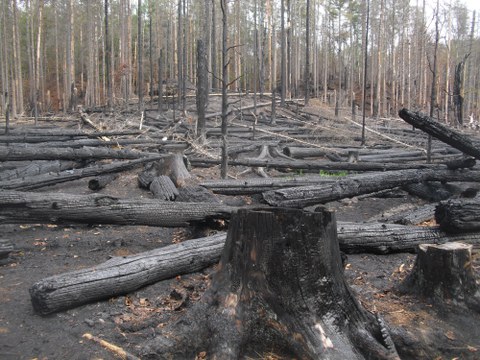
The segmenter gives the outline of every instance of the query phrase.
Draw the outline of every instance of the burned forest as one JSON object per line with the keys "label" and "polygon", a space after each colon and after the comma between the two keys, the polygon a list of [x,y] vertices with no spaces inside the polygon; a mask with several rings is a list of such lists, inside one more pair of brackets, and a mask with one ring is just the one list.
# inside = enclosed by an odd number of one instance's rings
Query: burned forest
{"label": "burned forest", "polygon": [[415,6],[406,1],[260,1],[256,0],[150,1],[105,0],[101,2],[7,0],[0,8],[0,99],[0,359],[313,359],[476,359],[480,357],[480,152],[478,60],[480,52],[476,13],[463,4],[440,1]]}

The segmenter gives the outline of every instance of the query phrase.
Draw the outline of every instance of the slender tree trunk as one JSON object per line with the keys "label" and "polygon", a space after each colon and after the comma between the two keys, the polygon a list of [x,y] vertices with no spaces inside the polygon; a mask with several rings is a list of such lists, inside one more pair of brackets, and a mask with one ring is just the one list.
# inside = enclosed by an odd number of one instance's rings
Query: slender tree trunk
{"label": "slender tree trunk", "polygon": [[227,94],[228,76],[228,51],[227,44],[228,22],[228,17],[227,0],[221,0],[222,20],[222,117],[221,115],[222,121],[221,127],[222,133],[222,149],[221,176],[223,180],[227,177],[228,167],[228,129],[227,125],[228,109],[228,98]]}
{"label": "slender tree trunk", "polygon": [[198,38],[197,43],[197,87],[196,102],[198,118],[197,123],[196,136],[202,144],[206,141],[205,125],[205,114],[206,106],[208,95],[208,71],[206,53],[206,48],[203,40]]}
{"label": "slender tree trunk", "polygon": [[280,77],[281,85],[280,83],[281,88],[280,93],[280,103],[282,107],[285,106],[286,88],[286,50],[285,27],[285,6],[284,1],[286,0],[281,0],[281,4],[280,8],[281,14],[281,50],[280,48],[281,54],[281,64]]}
{"label": "slender tree trunk", "polygon": [[109,34],[109,10],[108,8],[109,4],[109,0],[105,0],[104,6],[105,16],[105,54],[106,68],[105,75],[107,82],[107,108],[110,113],[113,109],[113,97],[111,69],[112,66],[111,61],[111,42]]}
{"label": "slender tree trunk", "polygon": [[305,92],[305,106],[309,105],[310,91],[310,0],[306,0],[306,34],[305,41],[306,45],[305,60],[305,72],[304,76]]}
{"label": "slender tree trunk", "polygon": [[[437,0],[435,16],[435,38],[433,59],[432,78],[431,90],[430,105],[430,117],[434,118],[434,113],[436,106],[436,102],[437,92],[436,94],[437,86],[437,53],[440,34],[439,27],[439,0]],[[428,136],[427,153],[427,163],[431,163],[431,155],[432,139],[431,135]]]}
{"label": "slender tree trunk", "polygon": [[212,15],[211,19],[212,23],[211,34],[211,61],[212,85],[212,89],[217,89],[218,87],[217,76],[218,78],[217,69],[217,50],[216,45],[217,47],[216,32],[216,0],[212,0]]}
{"label": "slender tree trunk", "polygon": [[161,113],[163,109],[163,70],[164,72],[163,66],[164,50],[160,48],[160,55],[158,59],[158,112]]}
{"label": "slender tree trunk", "polygon": [[363,77],[362,98],[363,102],[362,109],[362,139],[361,144],[365,146],[365,136],[366,114],[366,103],[367,87],[367,83],[368,75],[367,77],[368,63],[368,42],[369,30],[370,8],[370,1],[366,0],[366,17],[365,30],[364,47],[363,52],[364,50],[364,62]]}
{"label": "slender tree trunk", "polygon": [[138,0],[137,17],[137,26],[138,24],[137,32],[138,30],[137,55],[138,67],[137,72],[138,94],[139,101],[138,110],[143,113],[143,33],[142,16],[143,18],[142,9],[142,0]]}
{"label": "slender tree trunk", "polygon": [[13,54],[14,58],[15,78],[15,92],[16,106],[14,110],[15,111],[13,116],[15,116],[19,113],[23,113],[24,108],[23,97],[23,88],[22,63],[22,54],[20,44],[20,35],[18,25],[18,15],[17,0],[12,0],[13,24],[13,29],[12,33],[13,39]]}

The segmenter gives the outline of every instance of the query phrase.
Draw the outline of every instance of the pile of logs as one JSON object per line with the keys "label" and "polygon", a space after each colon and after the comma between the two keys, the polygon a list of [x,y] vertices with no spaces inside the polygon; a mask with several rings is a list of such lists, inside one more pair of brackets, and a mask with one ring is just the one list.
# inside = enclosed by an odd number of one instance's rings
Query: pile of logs
{"label": "pile of logs", "polygon": [[[130,292],[149,284],[184,273],[197,271],[222,259],[211,290],[189,316],[205,316],[214,309],[226,315],[208,326],[225,331],[215,342],[208,342],[201,330],[197,340],[183,338],[174,344],[164,339],[153,342],[144,357],[166,356],[165,351],[178,356],[194,356],[201,338],[218,358],[246,356],[274,348],[277,352],[300,358],[328,357],[332,341],[343,349],[345,358],[356,352],[374,354],[379,358],[395,358],[396,350],[385,329],[356,302],[342,276],[340,253],[365,253],[420,252],[415,271],[407,287],[411,289],[424,288],[424,281],[436,281],[420,275],[437,253],[452,253],[465,248],[465,243],[478,243],[480,226],[480,200],[476,197],[480,176],[474,160],[480,159],[480,150],[470,138],[452,130],[425,116],[402,109],[399,114],[404,120],[436,138],[432,152],[435,163],[425,164],[425,152],[416,145],[426,135],[410,129],[389,129],[389,136],[403,137],[405,149],[386,144],[372,147],[325,145],[313,141],[328,137],[324,130],[312,129],[312,114],[284,110],[283,115],[277,113],[274,121],[266,116],[249,120],[230,129],[230,165],[256,169],[256,173],[266,176],[266,171],[288,174],[278,177],[199,181],[188,171],[187,166],[209,167],[219,164],[219,133],[212,114],[206,131],[210,158],[183,142],[167,140],[187,136],[192,130],[189,124],[170,124],[147,117],[144,125],[148,132],[129,131],[93,132],[14,129],[0,138],[0,223],[72,223],[138,225],[173,227],[195,226],[230,221],[228,232],[188,241],[133,256],[112,259],[95,267],[53,276],[34,283],[30,290],[33,307],[39,314],[48,314],[89,302]],[[322,205],[348,198],[384,193],[402,190],[431,201],[425,206],[380,222],[352,223],[338,222]],[[98,192],[116,180],[120,172],[138,168],[138,185],[150,194],[147,199],[124,199]],[[88,177],[89,195],[68,195],[57,192],[34,192],[30,190]],[[469,304],[473,303],[472,276],[460,267],[451,273],[452,283],[468,283],[470,288],[456,291]],[[261,201],[247,207],[225,205],[221,199],[238,195],[256,195]],[[352,319],[351,326],[335,330],[322,320],[331,309],[342,322]],[[256,323],[264,333],[249,348],[240,348],[242,336],[255,336],[248,322]],[[0,239],[0,260],[7,258],[13,247],[5,240]],[[303,260],[322,271],[325,281],[313,276],[309,267],[302,268]],[[291,226],[309,241],[308,250],[292,233]],[[471,246],[457,256],[463,263],[471,260]],[[439,226],[419,227],[417,223],[434,218]],[[325,291],[334,298],[313,306]],[[438,269],[449,264],[448,256],[440,255]],[[346,302],[343,310],[325,303]],[[290,320],[286,313],[297,314],[300,320]],[[278,296],[281,306],[272,302],[272,296]],[[239,312],[245,312],[247,318],[235,318]],[[263,311],[266,317],[258,318],[253,314]],[[302,316],[303,307],[314,312]]]}

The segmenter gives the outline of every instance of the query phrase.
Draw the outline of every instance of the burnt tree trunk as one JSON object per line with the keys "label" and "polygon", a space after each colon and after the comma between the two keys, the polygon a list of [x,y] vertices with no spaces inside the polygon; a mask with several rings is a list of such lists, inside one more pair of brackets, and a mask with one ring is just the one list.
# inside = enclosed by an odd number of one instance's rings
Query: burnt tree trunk
{"label": "burnt tree trunk", "polygon": [[410,111],[405,108],[399,111],[400,117],[408,123],[415,127],[420,129],[428,134],[468,155],[472,156],[477,159],[480,159],[480,149],[467,137],[458,132],[455,131],[436,121],[432,118],[419,113]]}
{"label": "burnt tree trunk", "polygon": [[206,141],[205,121],[206,123],[205,115],[206,107],[208,99],[208,68],[206,52],[206,47],[203,40],[199,39],[197,41],[197,86],[196,103],[198,118],[197,123],[196,136],[202,144]]}
{"label": "burnt tree trunk", "polygon": [[392,188],[404,185],[426,181],[478,181],[480,173],[473,171],[462,171],[423,169],[417,170],[407,170],[389,171],[380,173],[368,173],[342,178],[335,182],[331,183],[273,190],[263,193],[263,197],[267,203],[274,206],[301,207],[334,201],[342,199]]}
{"label": "burnt tree trunk", "polygon": [[440,245],[420,245],[416,261],[410,274],[401,286],[401,291],[414,293],[438,301],[452,300],[463,303],[475,310],[480,311],[480,294],[472,264],[472,245],[457,242]]}
{"label": "burnt tree trunk", "polygon": [[179,194],[177,189],[170,178],[168,176],[163,175],[155,177],[149,186],[150,191],[152,192],[155,198],[168,201],[174,201]]}
{"label": "burnt tree trunk", "polygon": [[176,203],[145,199],[122,199],[111,196],[98,194],[84,195],[79,195],[56,193],[35,193],[11,191],[0,191],[0,223],[77,223],[100,224],[141,225],[176,227],[187,226],[212,219],[222,219],[229,218],[231,214],[236,208],[220,204],[210,203],[206,204],[198,203]]}
{"label": "burnt tree trunk", "polygon": [[478,197],[471,199],[459,199],[443,201],[438,204],[435,210],[435,218],[437,222],[444,231],[450,233],[468,232],[480,230],[480,199]]}
{"label": "burnt tree trunk", "polygon": [[334,213],[323,210],[314,214],[291,209],[273,209],[269,211],[252,211],[242,210],[232,219],[219,266],[213,277],[211,286],[200,300],[181,318],[163,333],[143,346],[142,359],[175,358],[193,358],[201,353],[208,354],[209,358],[226,359],[278,357],[309,359],[388,359],[398,358],[393,344],[385,328],[379,325],[374,316],[364,310],[354,297],[344,278],[339,249],[336,237],[336,223]]}
{"label": "burnt tree trunk", "polygon": [[57,275],[43,279],[34,284],[29,290],[33,307],[35,311],[43,315],[78,306],[90,302],[108,298],[128,293],[147,285],[183,274],[198,271],[217,262],[224,245],[225,235],[221,234],[192,240],[135,255],[123,257],[115,257],[101,264],[94,267]]}

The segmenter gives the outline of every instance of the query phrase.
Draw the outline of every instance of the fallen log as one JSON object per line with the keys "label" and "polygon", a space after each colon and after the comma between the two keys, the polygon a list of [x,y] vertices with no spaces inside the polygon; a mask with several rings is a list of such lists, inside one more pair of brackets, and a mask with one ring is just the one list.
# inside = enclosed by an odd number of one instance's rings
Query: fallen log
{"label": "fallen log", "polygon": [[[115,258],[94,267],[66,273],[44,279],[34,284],[30,293],[34,307],[42,315],[78,306],[85,303],[112,297],[131,292],[143,286],[165,279],[190,272],[197,271],[218,261],[226,238],[226,233],[220,233],[215,235],[188,241],[127,257]],[[478,234],[467,234],[447,235],[437,227],[423,227],[379,224],[381,223],[362,224],[339,222],[337,226],[338,239],[340,250],[348,254],[357,253],[369,253],[384,254],[396,252],[414,252],[419,244],[439,244],[452,241],[461,241],[479,243]]]}
{"label": "fallen log", "polygon": [[11,241],[4,239],[0,239],[0,265],[2,265],[8,262],[8,258],[10,254],[14,249],[14,247]]}
{"label": "fallen log", "polygon": [[[413,169],[442,168],[437,165],[427,164],[418,164],[412,163],[408,164],[396,163],[384,163],[362,162],[355,163],[322,161],[322,160],[311,161],[297,160],[288,161],[284,159],[268,159],[264,160],[250,159],[239,159],[237,160],[228,160],[229,166],[239,166],[260,167],[281,169],[310,171],[317,172],[321,170],[330,171],[387,171]],[[195,158],[189,158],[190,163],[194,166],[201,167],[209,167],[220,164],[220,160],[215,159]]]}
{"label": "fallen log", "polygon": [[290,176],[274,178],[255,178],[240,180],[214,180],[202,182],[199,185],[208,189],[215,193],[227,195],[247,195],[261,193],[270,190],[284,188],[317,184],[323,184],[337,181],[340,177],[339,176],[317,175],[307,175],[301,176]]}
{"label": "fallen log", "polygon": [[350,223],[338,222],[338,239],[341,251],[348,254],[359,253],[366,253],[385,254],[399,252],[414,252],[420,244],[440,244],[448,242],[460,241],[474,243],[479,243],[480,241],[478,233],[452,234],[448,234],[440,229],[440,227],[411,226],[407,225],[378,223]]}
{"label": "fallen log", "polygon": [[133,160],[121,162],[114,162],[110,164],[100,165],[96,165],[78,169],[68,170],[57,173],[49,173],[36,176],[32,176],[20,179],[16,179],[5,181],[0,181],[0,189],[9,190],[30,190],[83,178],[87,177],[103,175],[104,174],[118,172],[130,169],[142,164],[158,160],[164,157],[166,155],[156,155],[158,156],[149,157]]}
{"label": "fallen log", "polygon": [[147,285],[183,274],[198,271],[217,262],[219,258],[225,242],[225,233],[204,238],[192,240],[131,256],[115,257],[97,266],[57,275],[43,279],[35,283],[29,290],[33,307],[36,312],[44,315],[75,307],[83,304],[108,298],[128,293]]}
{"label": "fallen log", "polygon": [[0,182],[14,179],[18,178],[22,178],[41,175],[46,173],[63,171],[69,169],[73,169],[79,166],[78,162],[68,161],[61,161],[57,160],[53,161],[45,161],[41,160],[39,161],[33,161],[27,164],[10,170],[0,171]]}
{"label": "fallen log", "polygon": [[334,214],[326,211],[311,213],[290,209],[272,209],[267,211],[241,211],[232,219],[218,269],[213,277],[211,285],[200,300],[176,321],[167,325],[158,336],[142,346],[141,359],[178,358],[195,358],[199,353],[204,353],[215,359],[267,358],[330,359],[359,359],[364,358],[399,359],[387,329],[355,299],[344,278],[336,235],[336,226]]}
{"label": "fallen log", "polygon": [[11,191],[0,191],[0,223],[68,223],[139,225],[174,227],[182,227],[204,222],[213,219],[228,219],[236,208],[216,203],[175,203],[149,199],[122,199],[101,194],[79,195],[56,193],[35,193]]}
{"label": "fallen log", "polygon": [[377,173],[369,173],[346,177],[333,183],[318,185],[314,185],[274,190],[263,193],[264,200],[270,205],[277,206],[296,207],[298,208],[342,199],[392,188],[403,185],[425,181],[480,181],[480,172],[474,171],[459,171],[445,170],[422,169],[414,170],[410,169]]}
{"label": "fallen log", "polygon": [[402,211],[400,213],[387,217],[382,220],[387,222],[405,225],[417,225],[422,223],[426,221],[429,221],[434,219],[435,208],[437,204],[427,204],[416,208],[412,210]]}
{"label": "fallen log", "polygon": [[480,198],[476,197],[472,199],[453,199],[440,202],[435,209],[435,218],[437,222],[444,231],[448,233],[454,233],[476,231],[480,230]]}
{"label": "fallen log", "polygon": [[69,160],[71,161],[101,159],[135,159],[155,155],[155,154],[134,151],[126,149],[124,150],[117,150],[104,147],[86,147],[77,149],[75,148],[49,148],[36,146],[30,147],[0,146],[0,161],[23,160]]}
{"label": "fallen log", "polygon": [[408,123],[417,128],[459,150],[468,155],[472,156],[477,159],[480,159],[480,148],[473,143],[468,137],[447,127],[428,116],[423,115],[418,112],[413,112],[404,108],[399,111],[399,116]]}

